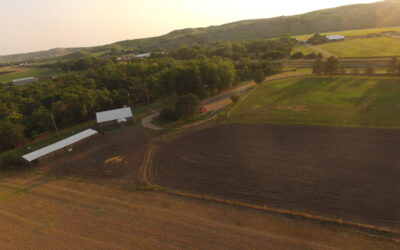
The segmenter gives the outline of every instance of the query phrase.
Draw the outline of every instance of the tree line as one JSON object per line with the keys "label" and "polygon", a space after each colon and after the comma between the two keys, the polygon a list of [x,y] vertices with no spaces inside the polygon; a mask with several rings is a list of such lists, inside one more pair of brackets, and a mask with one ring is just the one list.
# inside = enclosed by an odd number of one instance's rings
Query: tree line
{"label": "tree line", "polygon": [[[0,151],[5,151],[15,147],[46,132],[53,130],[52,116],[58,127],[63,128],[95,118],[95,112],[117,108],[127,105],[149,104],[160,99],[173,96],[181,99],[181,103],[188,103],[192,105],[197,102],[196,97],[200,100],[229,88],[236,83],[277,73],[282,70],[282,64],[271,61],[272,55],[281,53],[289,56],[294,43],[288,38],[281,39],[236,43],[219,43],[216,47],[207,45],[187,47],[182,47],[149,59],[137,59],[127,62],[119,62],[114,59],[88,58],[75,59],[65,62],[54,64],[53,67],[63,67],[71,72],[59,75],[55,78],[25,86],[0,89]],[[186,115],[184,111],[179,112]]]}
{"label": "tree line", "polygon": [[[356,66],[352,67],[347,67],[342,63],[335,57],[331,55],[325,62],[322,58],[318,58],[313,68],[313,73],[317,74],[334,75],[342,75],[346,74],[359,75],[363,74],[366,75],[375,75],[377,70],[375,66],[369,62],[365,62],[365,67]],[[385,67],[387,76],[400,76],[400,62],[397,57],[392,57],[389,63]]]}

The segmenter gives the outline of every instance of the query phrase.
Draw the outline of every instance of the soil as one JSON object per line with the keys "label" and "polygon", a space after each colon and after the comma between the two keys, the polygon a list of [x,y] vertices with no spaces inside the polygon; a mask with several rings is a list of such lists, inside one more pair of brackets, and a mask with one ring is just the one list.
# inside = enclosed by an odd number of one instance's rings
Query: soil
{"label": "soil", "polygon": [[138,182],[138,174],[139,168],[142,162],[147,143],[149,142],[150,138],[142,129],[134,127],[105,132],[105,136],[96,136],[87,143],[76,148],[71,152],[58,156],[53,160],[39,165],[38,168],[60,176],[69,176],[95,180],[106,180],[110,182],[121,184],[136,185]]}
{"label": "soil", "polygon": [[340,219],[398,230],[400,229],[400,200],[398,196],[400,192],[400,130],[355,128],[317,127],[278,125],[229,124],[213,127],[172,139],[157,146],[152,162],[148,169],[148,177],[152,183],[176,190],[281,209]]}

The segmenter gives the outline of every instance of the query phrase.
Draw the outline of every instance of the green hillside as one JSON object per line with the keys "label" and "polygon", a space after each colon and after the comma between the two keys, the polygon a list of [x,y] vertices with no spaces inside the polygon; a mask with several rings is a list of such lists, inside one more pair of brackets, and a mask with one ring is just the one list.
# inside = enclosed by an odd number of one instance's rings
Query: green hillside
{"label": "green hillside", "polygon": [[133,50],[138,53],[152,51],[167,48],[174,48],[183,45],[190,45],[202,43],[214,43],[220,41],[236,41],[278,37],[285,34],[295,36],[318,33],[363,29],[378,29],[384,27],[400,26],[400,1],[396,0],[387,1],[389,0],[368,4],[363,4],[351,5],[335,8],[316,11],[300,15],[292,16],[284,16],[273,18],[240,21],[219,26],[213,26],[205,28],[186,29],[174,31],[168,34],[162,36],[150,38],[122,41],[114,44],[92,48],[56,49],[48,51],[0,57],[0,63],[5,62],[64,56],[76,52],[83,50],[95,55],[106,53],[114,48],[119,49],[126,49]]}
{"label": "green hillside", "polygon": [[294,16],[287,16],[265,19],[249,20],[226,24],[219,26],[212,26],[207,28],[187,29],[175,31],[163,36],[153,38],[123,41],[123,42],[116,43],[126,48],[137,49],[153,49],[175,47],[185,44],[210,43],[220,41],[230,41],[277,37],[286,34],[293,35],[299,35],[338,31],[349,30],[378,28],[383,27],[400,26],[400,1],[385,1],[369,4],[363,4],[351,5],[330,9],[322,10]]}
{"label": "green hillside", "polygon": [[31,52],[33,53],[18,54],[6,56],[0,56],[0,63],[9,62],[15,62],[28,61],[40,59],[45,58],[58,57],[67,55],[83,49],[84,48],[55,48],[57,49],[52,49],[47,51]]}

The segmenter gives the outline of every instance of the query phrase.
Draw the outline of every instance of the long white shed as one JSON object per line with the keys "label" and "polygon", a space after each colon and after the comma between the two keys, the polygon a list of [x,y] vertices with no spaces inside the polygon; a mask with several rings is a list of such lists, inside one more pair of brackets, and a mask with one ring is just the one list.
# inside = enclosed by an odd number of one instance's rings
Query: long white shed
{"label": "long white shed", "polygon": [[30,153],[23,156],[24,159],[30,162],[34,161],[40,158],[48,155],[57,151],[68,147],[74,144],[84,140],[98,133],[97,131],[90,129],[88,129],[84,131],[74,135],[70,137],[53,144],[45,147],[36,151]]}

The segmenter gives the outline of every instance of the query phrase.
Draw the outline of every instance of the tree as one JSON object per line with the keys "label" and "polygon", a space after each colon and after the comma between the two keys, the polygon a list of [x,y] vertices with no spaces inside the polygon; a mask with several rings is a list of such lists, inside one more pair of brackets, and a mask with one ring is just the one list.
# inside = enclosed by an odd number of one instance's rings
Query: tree
{"label": "tree", "polygon": [[322,74],[324,70],[324,64],[321,58],[317,58],[316,62],[313,68],[313,73],[316,74]]}
{"label": "tree", "polygon": [[397,75],[398,74],[398,70],[400,66],[399,61],[398,63],[398,59],[397,57],[393,57],[390,62],[388,69],[388,73],[389,73],[393,75]]}
{"label": "tree", "polygon": [[286,58],[287,56],[286,52],[282,51],[272,50],[274,51],[269,51],[263,54],[262,57],[264,59],[266,59],[277,60]]}
{"label": "tree", "polygon": [[200,102],[199,98],[196,95],[190,94],[186,95],[184,95],[179,98],[176,104],[175,109],[175,114],[178,119],[187,119],[191,117],[193,118],[193,116],[198,109]]}
{"label": "tree", "polygon": [[307,40],[307,43],[309,43],[313,45],[317,45],[325,43],[326,43],[330,40],[325,36],[321,36],[320,34],[315,34],[314,36]]}
{"label": "tree", "polygon": [[292,60],[293,59],[300,59],[304,57],[304,54],[301,52],[297,52],[291,55]]}
{"label": "tree", "polygon": [[366,69],[365,70],[365,74],[371,76],[375,74],[375,69],[372,65],[368,65]]}
{"label": "tree", "polygon": [[23,133],[24,129],[23,125],[19,124],[15,124],[8,121],[2,121],[4,122],[0,122],[0,150],[3,151],[8,150],[13,148],[18,144],[22,142],[25,138]]}
{"label": "tree", "polygon": [[333,56],[329,57],[325,65],[324,73],[332,75],[337,74],[339,66],[339,62],[337,58]]}
{"label": "tree", "polygon": [[355,66],[357,67],[353,67],[352,70],[352,74],[355,75],[359,75],[360,71],[359,66]]}
{"label": "tree", "polygon": [[263,70],[256,70],[254,73],[254,81],[258,84],[262,83],[265,79],[265,75]]}
{"label": "tree", "polygon": [[344,64],[341,64],[338,70],[338,73],[341,75],[345,75],[346,73],[346,68]]}

